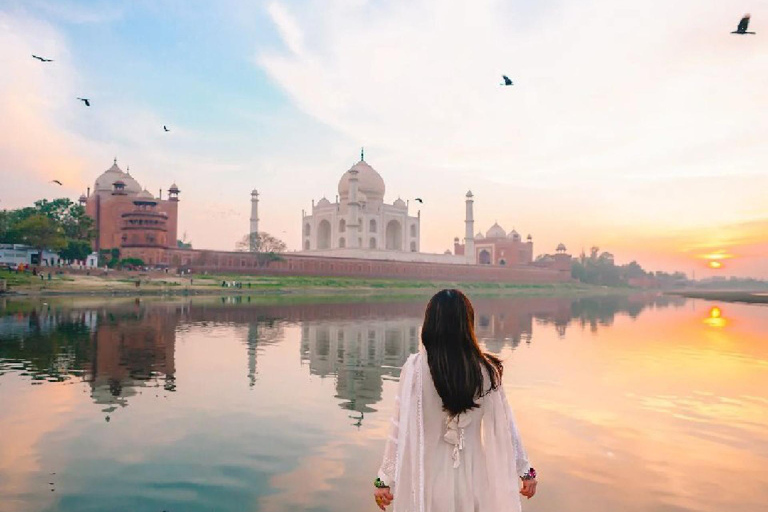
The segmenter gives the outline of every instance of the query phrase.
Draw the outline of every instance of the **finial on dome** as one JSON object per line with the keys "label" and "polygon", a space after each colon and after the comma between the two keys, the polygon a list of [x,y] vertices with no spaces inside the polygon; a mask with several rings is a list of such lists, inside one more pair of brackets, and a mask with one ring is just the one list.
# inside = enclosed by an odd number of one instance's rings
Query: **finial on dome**
{"label": "finial on dome", "polygon": [[361,161],[364,161],[364,147],[361,147]]}

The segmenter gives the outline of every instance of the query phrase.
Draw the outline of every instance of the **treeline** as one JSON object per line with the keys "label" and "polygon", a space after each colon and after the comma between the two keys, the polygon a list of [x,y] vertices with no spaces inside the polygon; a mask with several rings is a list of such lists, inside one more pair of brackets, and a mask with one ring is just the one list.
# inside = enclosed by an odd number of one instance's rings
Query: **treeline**
{"label": "treeline", "polygon": [[592,247],[589,255],[583,253],[572,261],[572,277],[583,283],[596,285],[611,286],[630,286],[634,285],[660,287],[672,287],[686,284],[688,279],[685,273],[679,272],[670,273],[658,271],[646,271],[635,261],[622,265],[616,265],[612,254],[608,252],[600,252],[599,247]]}
{"label": "treeline", "polygon": [[84,207],[66,198],[61,198],[50,201],[43,199],[35,202],[34,206],[0,211],[0,243],[28,245],[40,251],[46,250],[57,253],[66,261],[85,260],[92,251],[92,241],[95,236],[93,219],[86,215]]}

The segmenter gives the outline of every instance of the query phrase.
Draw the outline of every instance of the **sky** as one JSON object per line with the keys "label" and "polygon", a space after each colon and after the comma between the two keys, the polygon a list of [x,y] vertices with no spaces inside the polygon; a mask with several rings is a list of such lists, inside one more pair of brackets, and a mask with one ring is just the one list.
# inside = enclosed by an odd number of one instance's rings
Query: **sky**
{"label": "sky", "polygon": [[[649,270],[678,270],[701,277],[734,275],[768,278],[768,59],[768,0],[705,2],[698,0],[288,0],[203,2],[195,0],[0,0],[0,208],[19,208],[43,197],[78,197],[115,159],[154,194],[176,182],[181,190],[179,229],[196,248],[232,250],[249,228],[250,190],[260,190],[260,228],[286,241],[290,250],[300,249],[301,213],[322,197],[336,198],[338,179],[359,159],[360,147],[387,184],[386,200],[421,198],[423,251],[443,253],[464,230],[464,194],[471,189],[475,197],[475,231],[486,231],[494,222],[533,237],[535,254],[551,253],[562,241],[574,255],[593,246],[614,254],[619,264],[635,260]],[[731,35],[743,13],[751,12],[754,36]],[[514,79],[513,87],[500,86],[502,73]],[[721,270],[708,269],[710,259],[724,262]],[[55,60],[45,64],[31,58],[31,53]],[[89,109],[76,100],[78,96],[92,99]]]}

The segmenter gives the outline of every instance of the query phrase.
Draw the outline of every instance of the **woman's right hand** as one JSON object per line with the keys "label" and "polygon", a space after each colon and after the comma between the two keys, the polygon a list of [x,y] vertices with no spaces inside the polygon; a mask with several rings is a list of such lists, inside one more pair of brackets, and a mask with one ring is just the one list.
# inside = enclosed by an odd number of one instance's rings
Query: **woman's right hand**
{"label": "woman's right hand", "polygon": [[533,479],[528,479],[522,480],[522,487],[519,493],[529,499],[534,496],[536,492],[537,481],[534,477]]}
{"label": "woman's right hand", "polygon": [[377,506],[383,511],[385,511],[387,506],[389,506],[394,498],[390,491],[389,487],[375,488],[374,496]]}

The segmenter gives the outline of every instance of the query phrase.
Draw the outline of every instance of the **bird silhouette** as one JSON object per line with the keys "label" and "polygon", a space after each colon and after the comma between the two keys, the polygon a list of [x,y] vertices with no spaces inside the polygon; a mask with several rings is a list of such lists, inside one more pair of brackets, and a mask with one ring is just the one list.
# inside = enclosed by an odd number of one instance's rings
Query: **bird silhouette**
{"label": "bird silhouette", "polygon": [[33,54],[32,57],[42,62],[52,62],[53,60],[38,56]]}
{"label": "bird silhouette", "polygon": [[747,31],[749,24],[751,15],[748,13],[743,16],[738,25],[737,29],[730,33],[741,35],[750,34],[754,35],[756,33]]}
{"label": "bird silhouette", "polygon": [[512,80],[507,76],[506,75],[502,75],[502,76],[504,83],[500,85],[508,86],[510,86],[514,85]]}
{"label": "bird silhouette", "polygon": [[55,183],[61,186],[62,186],[62,182],[61,182],[58,180],[51,180],[50,184],[51,183]]}
{"label": "bird silhouette", "polygon": [[423,204],[423,200],[420,198],[415,198],[414,200],[422,204]]}
{"label": "bird silhouette", "polygon": [[163,124],[163,128],[165,132],[169,132],[170,131],[165,124],[164,126]]}
{"label": "bird silhouette", "polygon": [[78,97],[77,99],[81,101],[85,104],[85,106],[89,107],[90,105],[90,100],[86,98],[82,98]]}

